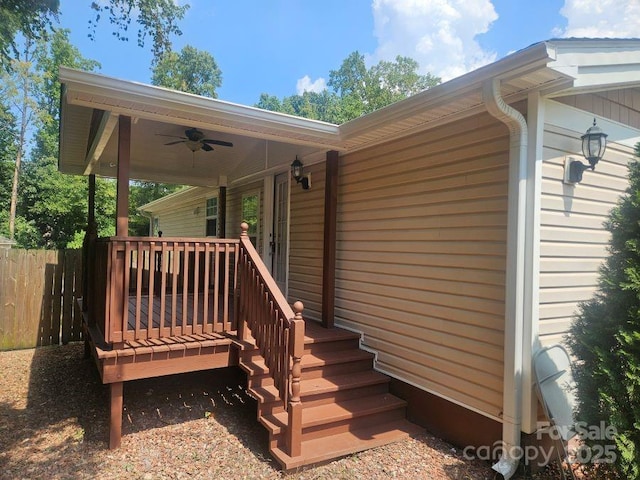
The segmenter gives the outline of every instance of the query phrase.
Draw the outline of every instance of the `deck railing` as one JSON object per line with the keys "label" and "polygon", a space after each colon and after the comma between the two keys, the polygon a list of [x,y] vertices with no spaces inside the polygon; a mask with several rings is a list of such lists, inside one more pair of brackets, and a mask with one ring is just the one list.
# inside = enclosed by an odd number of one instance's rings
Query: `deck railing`
{"label": "deck railing", "polygon": [[248,236],[248,225],[243,222],[240,242],[237,301],[238,321],[238,335],[242,340],[249,337],[249,330],[274,382],[284,406],[288,413],[288,420],[285,439],[288,454],[293,457],[301,455],[302,415],[302,407],[300,396],[301,362],[304,348],[304,321],[302,317],[303,304],[297,301],[292,309],[263,263]]}
{"label": "deck railing", "polygon": [[95,271],[91,290],[93,298],[89,299],[91,312],[107,343],[113,343],[236,330],[233,314],[239,240],[227,239],[132,237],[112,237],[97,240],[95,246]]}

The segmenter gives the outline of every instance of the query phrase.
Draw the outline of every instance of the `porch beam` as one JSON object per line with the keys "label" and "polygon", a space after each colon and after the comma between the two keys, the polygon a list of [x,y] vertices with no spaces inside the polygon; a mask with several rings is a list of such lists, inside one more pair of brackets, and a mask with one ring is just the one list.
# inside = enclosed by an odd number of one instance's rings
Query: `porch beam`
{"label": "porch beam", "polygon": [[336,257],[337,214],[338,160],[339,156],[337,151],[328,151],[326,157],[325,199],[324,208],[324,230],[323,253],[323,272],[322,295],[322,325],[326,328],[332,328],[334,324],[335,300],[335,279]]}
{"label": "porch beam", "polygon": [[116,236],[128,236],[128,208],[129,186],[130,160],[131,128],[131,117],[125,116],[119,116],[118,149],[117,182],[116,232]]}
{"label": "porch beam", "polygon": [[114,131],[115,127],[118,122],[118,114],[106,111],[94,110],[91,128],[91,134],[89,146],[85,160],[86,165],[84,175],[92,174],[94,169]]}

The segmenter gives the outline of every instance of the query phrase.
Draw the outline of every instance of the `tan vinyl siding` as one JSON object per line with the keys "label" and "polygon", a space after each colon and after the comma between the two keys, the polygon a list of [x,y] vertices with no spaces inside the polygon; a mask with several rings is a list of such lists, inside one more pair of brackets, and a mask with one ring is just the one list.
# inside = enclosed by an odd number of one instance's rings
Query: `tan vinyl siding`
{"label": "tan vinyl siding", "polygon": [[380,369],[423,388],[495,417],[500,416],[502,401],[504,305],[507,223],[508,129],[486,115],[479,115],[460,122],[340,158],[336,287],[336,324],[364,332],[364,345],[378,352],[377,365]]}
{"label": "tan vinyl siding", "polygon": [[[205,234],[205,213],[206,199],[199,198],[182,205],[173,210],[158,213],[159,223],[159,230],[163,232],[163,237],[203,237]],[[212,196],[217,194],[215,191]]]}
{"label": "tan vinyl siding", "polygon": [[[579,303],[591,298],[597,286],[598,269],[607,255],[608,232],[603,228],[603,223],[627,186],[627,163],[632,156],[629,148],[613,143],[608,144],[605,158],[599,162],[595,172],[586,171],[580,184],[573,186],[563,184],[563,167],[567,152],[574,152],[580,149],[578,133],[561,127],[547,124],[544,135],[540,228],[540,302],[539,337],[543,345],[561,342],[577,311]],[[575,158],[584,160],[580,155],[570,155]]]}
{"label": "tan vinyl siding", "polygon": [[251,183],[229,187],[227,190],[227,211],[226,234],[226,238],[238,238],[240,234],[240,225],[242,222],[242,195],[255,193],[259,194],[259,218],[258,241],[257,251],[262,255],[263,246],[262,243],[262,234],[264,226],[263,196],[263,181],[259,180]]}
{"label": "tan vinyl siding", "polygon": [[294,182],[291,187],[290,216],[290,236],[289,281],[288,295],[290,303],[300,300],[304,303],[304,318],[315,320],[321,320],[322,275],[324,226],[325,162],[304,168],[306,173],[311,173],[312,177],[311,189],[305,191]]}

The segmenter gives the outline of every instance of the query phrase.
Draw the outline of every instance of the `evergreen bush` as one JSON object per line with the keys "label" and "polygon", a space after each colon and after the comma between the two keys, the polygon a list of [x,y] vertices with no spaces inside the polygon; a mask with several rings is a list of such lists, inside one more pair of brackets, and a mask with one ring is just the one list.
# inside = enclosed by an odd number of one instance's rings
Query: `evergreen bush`
{"label": "evergreen bush", "polygon": [[[582,304],[567,337],[567,343],[576,359],[574,374],[576,383],[578,404],[575,420],[597,427],[602,421],[615,428],[616,434],[614,439],[616,458],[615,462],[596,465],[595,471],[600,478],[640,480],[640,160],[634,159],[629,166],[629,188],[613,210],[604,225],[610,233],[609,255],[600,270],[598,290],[592,299]],[[587,438],[585,442],[595,457],[599,448],[607,443],[607,439],[597,438],[591,439]],[[640,143],[636,147],[636,156],[640,156]]]}

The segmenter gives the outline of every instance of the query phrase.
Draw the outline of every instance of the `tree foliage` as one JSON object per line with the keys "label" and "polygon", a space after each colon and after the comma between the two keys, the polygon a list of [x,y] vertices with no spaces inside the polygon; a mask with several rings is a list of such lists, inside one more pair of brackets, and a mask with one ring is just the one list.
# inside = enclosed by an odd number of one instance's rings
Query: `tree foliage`
{"label": "tree foliage", "polygon": [[[82,233],[86,226],[87,210],[87,181],[85,177],[71,176],[60,173],[57,168],[58,152],[59,114],[60,91],[58,80],[58,70],[61,65],[86,70],[93,70],[98,66],[97,62],[83,58],[78,50],[69,43],[68,30],[56,30],[48,41],[40,40],[35,51],[33,66],[38,75],[38,81],[34,83],[30,95],[37,108],[33,146],[21,174],[15,238],[19,246],[26,248],[64,248]],[[115,184],[112,180],[97,179],[97,215],[99,230],[102,234],[114,234]]]}
{"label": "tree foliage", "polygon": [[[135,31],[138,45],[144,47],[147,36],[152,37],[152,51],[156,60],[171,49],[171,36],[183,34],[176,24],[184,17],[189,5],[181,6],[173,0],[110,0],[106,2],[92,0],[91,7],[95,12],[95,19],[87,21],[91,32],[87,35],[92,39],[96,40],[96,28],[102,17],[106,17],[114,29],[112,33],[120,40],[129,41],[132,21],[139,27]],[[47,35],[57,19],[59,12],[59,0],[0,0],[0,64],[6,68],[10,68],[10,62],[18,53],[16,38],[20,33],[26,38],[35,40]]]}
{"label": "tree foliage", "polygon": [[32,39],[39,39],[51,25],[51,19],[56,16],[59,8],[59,0],[0,0],[0,64],[7,68],[11,65],[11,60],[17,57],[19,50],[15,41],[17,34],[21,33],[26,37]]}
{"label": "tree foliage", "polygon": [[0,215],[6,216],[6,218],[0,216],[0,235],[8,235],[8,231],[4,231],[1,227],[1,225],[8,224],[8,214],[10,207],[13,174],[16,155],[17,122],[14,116],[5,102],[5,96],[0,101]]}
{"label": "tree foliage", "polygon": [[138,25],[137,35],[137,43],[140,47],[144,46],[147,35],[152,37],[152,51],[156,60],[161,58],[165,54],[171,51],[171,35],[181,35],[182,33],[177,24],[184,16],[190,5],[181,6],[174,0],[110,0],[105,4],[95,1],[91,3],[92,9],[96,11],[96,17],[89,23],[92,28],[89,38],[95,39],[95,28],[103,15],[108,16],[109,21],[115,28],[113,34],[122,41],[129,41],[129,28],[133,18]]}
{"label": "tree foliage", "polygon": [[342,63],[339,69],[330,71],[328,85],[331,89],[326,89],[319,93],[311,92],[285,97],[281,101],[276,97],[263,93],[255,106],[265,109],[340,124],[376,110],[441,83],[439,78],[430,74],[422,75],[418,74],[419,64],[414,60],[407,57],[397,56],[394,62],[381,61],[367,69],[363,55],[356,51],[350,54]]}
{"label": "tree foliage", "polygon": [[153,68],[152,77],[152,84],[212,98],[217,98],[216,90],[222,85],[222,74],[214,58],[209,52],[203,51],[187,45],[178,53],[171,51],[164,54],[157,62]]}
{"label": "tree foliage", "polygon": [[[599,465],[599,473],[606,478],[640,479],[640,160],[634,160],[629,167],[630,186],[611,213],[605,225],[611,236],[609,244],[609,255],[600,271],[598,291],[593,298],[580,306],[579,313],[569,332],[567,342],[573,354],[578,360],[575,371],[579,406],[577,418],[589,425],[600,425],[601,421],[616,428],[617,461],[613,464]],[[603,439],[594,439],[591,444],[604,444]],[[640,143],[636,148],[636,155],[640,157]]]}

